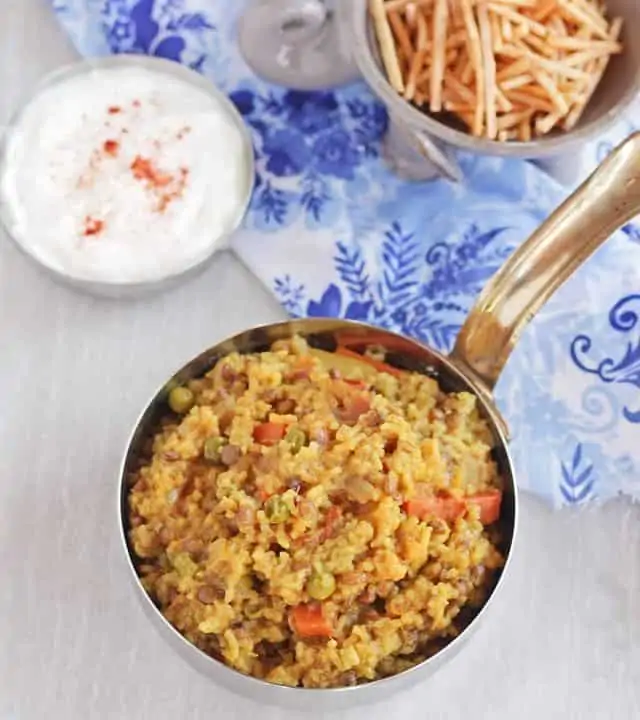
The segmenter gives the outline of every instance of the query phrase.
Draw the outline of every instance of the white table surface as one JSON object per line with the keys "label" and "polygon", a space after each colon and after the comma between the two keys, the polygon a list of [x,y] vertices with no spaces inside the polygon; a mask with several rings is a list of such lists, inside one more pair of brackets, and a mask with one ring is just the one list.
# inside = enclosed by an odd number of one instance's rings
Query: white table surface
{"label": "white table surface", "polygon": [[[4,238],[0,240],[0,720],[39,720],[240,718],[289,719],[295,715],[234,697],[198,675],[172,654],[143,616],[130,590],[116,525],[115,502],[118,463],[134,417],[155,387],[182,361],[224,336],[254,323],[282,318],[282,311],[234,257],[222,254],[203,276],[172,293],[132,305],[87,299],[55,285],[29,265]],[[525,497],[516,562],[491,617],[462,655],[423,686],[382,705],[335,715],[346,720],[401,718],[497,720],[625,720],[640,717],[640,509],[622,501],[602,509],[556,515]],[[42,73],[74,56],[43,0],[0,0],[0,114],[3,119]]]}

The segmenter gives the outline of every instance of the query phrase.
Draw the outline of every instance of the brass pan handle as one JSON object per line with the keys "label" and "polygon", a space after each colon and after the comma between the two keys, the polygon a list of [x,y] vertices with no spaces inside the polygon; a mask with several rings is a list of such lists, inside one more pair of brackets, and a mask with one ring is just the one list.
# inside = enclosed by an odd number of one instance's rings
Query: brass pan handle
{"label": "brass pan handle", "polygon": [[490,394],[524,327],[550,297],[597,248],[625,223],[640,213],[640,132],[632,135],[616,149],[572,195],[541,225],[525,243],[514,252],[481,293],[459,333],[451,358],[461,369],[472,377],[485,394]]}

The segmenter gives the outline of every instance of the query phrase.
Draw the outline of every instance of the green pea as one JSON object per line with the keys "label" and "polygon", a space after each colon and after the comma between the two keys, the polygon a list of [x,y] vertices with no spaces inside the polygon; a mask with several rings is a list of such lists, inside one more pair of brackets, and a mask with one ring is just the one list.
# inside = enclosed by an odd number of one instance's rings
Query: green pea
{"label": "green pea", "polygon": [[205,459],[210,462],[215,463],[221,463],[221,450],[227,443],[226,438],[219,436],[214,436],[206,439],[204,444],[203,453]]}
{"label": "green pea", "polygon": [[305,446],[307,442],[307,437],[305,432],[299,426],[292,426],[288,431],[284,439],[290,444],[292,453],[297,454],[303,446]]}
{"label": "green pea", "polygon": [[178,414],[186,414],[193,406],[195,402],[195,397],[193,393],[189,388],[182,386],[176,387],[171,390],[168,397],[168,403],[171,410]]}
{"label": "green pea", "polygon": [[266,501],[264,509],[265,514],[270,523],[275,524],[280,524],[286,522],[290,516],[291,512],[286,502],[280,497],[280,496],[276,495],[271,497]]}
{"label": "green pea", "polygon": [[306,588],[307,592],[312,599],[320,601],[324,600],[332,595],[336,588],[336,581],[334,575],[328,572],[318,572],[316,571],[312,573],[307,582]]}

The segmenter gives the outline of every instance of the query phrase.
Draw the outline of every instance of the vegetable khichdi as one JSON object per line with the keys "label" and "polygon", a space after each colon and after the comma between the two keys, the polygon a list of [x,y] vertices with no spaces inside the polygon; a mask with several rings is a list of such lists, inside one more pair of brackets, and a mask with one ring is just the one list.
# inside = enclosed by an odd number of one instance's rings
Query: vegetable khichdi
{"label": "vegetable khichdi", "polygon": [[177,630],[205,652],[243,673],[284,685],[320,688],[355,684],[398,673],[431,655],[464,627],[462,609],[478,608],[485,600],[503,563],[495,525],[500,513],[501,481],[491,456],[492,436],[470,393],[444,394],[434,379],[387,366],[379,354],[361,356],[343,348],[332,354],[310,348],[304,339],[298,337],[275,343],[269,352],[226,356],[204,377],[170,391],[168,416],[153,440],[153,449],[130,479],[130,540],[144,587]]}

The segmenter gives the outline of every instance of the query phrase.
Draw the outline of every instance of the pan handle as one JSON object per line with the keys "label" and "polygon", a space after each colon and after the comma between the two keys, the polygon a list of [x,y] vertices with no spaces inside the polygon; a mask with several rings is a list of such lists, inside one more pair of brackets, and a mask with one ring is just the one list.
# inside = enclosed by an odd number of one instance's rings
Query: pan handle
{"label": "pan handle", "polygon": [[524,327],[552,295],[595,250],[625,223],[640,213],[640,132],[636,132],[620,145],[568,199],[512,255],[484,289],[461,329],[450,357],[457,366],[473,378],[483,394],[490,395]]}

